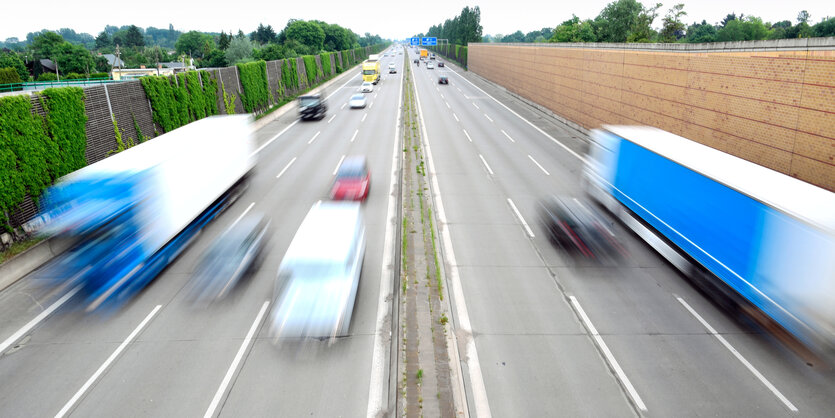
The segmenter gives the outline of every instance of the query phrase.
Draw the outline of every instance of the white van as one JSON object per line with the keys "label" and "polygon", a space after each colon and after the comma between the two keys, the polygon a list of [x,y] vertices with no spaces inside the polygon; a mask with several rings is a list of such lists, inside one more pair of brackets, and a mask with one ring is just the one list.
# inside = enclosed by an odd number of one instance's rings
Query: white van
{"label": "white van", "polygon": [[366,240],[360,202],[320,201],[313,206],[307,214],[288,248],[280,265],[276,282],[272,312],[272,335],[276,338],[295,337],[332,338],[348,334],[362,267]]}

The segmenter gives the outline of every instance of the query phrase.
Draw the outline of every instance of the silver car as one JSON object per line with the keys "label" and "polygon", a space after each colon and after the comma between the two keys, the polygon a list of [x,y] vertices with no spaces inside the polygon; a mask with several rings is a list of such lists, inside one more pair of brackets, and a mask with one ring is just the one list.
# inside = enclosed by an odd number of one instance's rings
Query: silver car
{"label": "silver car", "polygon": [[367,104],[367,100],[365,95],[361,94],[355,94],[350,98],[349,102],[349,106],[352,108],[365,108]]}

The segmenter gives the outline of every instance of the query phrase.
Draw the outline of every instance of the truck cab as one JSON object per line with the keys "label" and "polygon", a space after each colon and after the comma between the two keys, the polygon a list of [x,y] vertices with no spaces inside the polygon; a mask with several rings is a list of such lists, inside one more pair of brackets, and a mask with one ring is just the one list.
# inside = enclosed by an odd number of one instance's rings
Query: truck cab
{"label": "truck cab", "polygon": [[377,84],[380,81],[381,75],[379,55],[375,54],[371,54],[367,60],[362,63],[362,75],[363,81],[372,82],[373,84]]}

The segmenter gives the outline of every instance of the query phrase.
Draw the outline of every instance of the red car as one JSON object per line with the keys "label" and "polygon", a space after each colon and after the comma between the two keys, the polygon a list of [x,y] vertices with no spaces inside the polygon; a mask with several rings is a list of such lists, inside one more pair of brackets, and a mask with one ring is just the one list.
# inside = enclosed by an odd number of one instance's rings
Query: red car
{"label": "red car", "polygon": [[364,200],[368,196],[370,185],[370,178],[365,157],[356,156],[358,157],[349,157],[344,160],[337,171],[336,178],[331,189],[331,199],[338,200]]}

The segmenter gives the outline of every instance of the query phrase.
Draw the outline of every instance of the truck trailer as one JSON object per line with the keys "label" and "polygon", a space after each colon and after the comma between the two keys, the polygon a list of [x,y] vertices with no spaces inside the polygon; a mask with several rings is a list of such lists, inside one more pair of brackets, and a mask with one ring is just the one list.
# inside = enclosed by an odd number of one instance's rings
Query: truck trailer
{"label": "truck trailer", "polygon": [[381,76],[380,61],[380,56],[377,54],[371,54],[369,58],[362,63],[362,77],[364,82],[371,82],[376,85],[380,80]]}
{"label": "truck trailer", "polygon": [[255,164],[250,116],[211,116],[194,122],[66,175],[47,191],[43,200],[44,212],[31,223],[42,234],[67,238],[75,243],[69,250],[53,259],[41,272],[57,281],[80,285],[85,297],[86,310],[91,311],[105,305],[116,306],[141,289],[179,255],[197,233],[235,199],[245,187],[247,179]]}
{"label": "truck trailer", "polygon": [[785,330],[818,354],[831,354],[835,341],[835,193],[679,136],[654,128],[618,126],[606,126],[592,132],[592,143],[584,171],[588,192],[685,274],[722,291],[715,295],[755,308],[766,316],[761,323]]}

